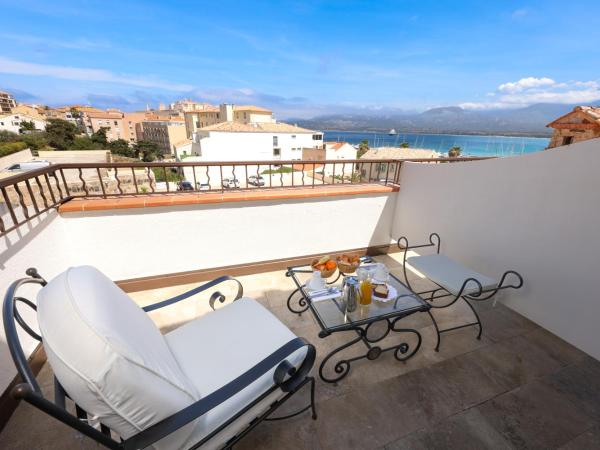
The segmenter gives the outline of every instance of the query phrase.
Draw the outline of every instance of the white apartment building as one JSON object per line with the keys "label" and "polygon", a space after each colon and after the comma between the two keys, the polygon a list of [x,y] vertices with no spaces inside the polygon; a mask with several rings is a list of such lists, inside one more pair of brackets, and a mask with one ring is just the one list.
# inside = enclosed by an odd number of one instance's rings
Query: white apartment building
{"label": "white apartment building", "polygon": [[0,91],[0,114],[10,113],[17,105],[16,101],[12,94],[8,93],[9,92]]}
{"label": "white apartment building", "polygon": [[8,114],[0,115],[0,130],[4,130],[16,133],[20,132],[22,122],[33,122],[35,126],[36,130],[45,130],[47,122],[39,117],[34,117],[29,115],[18,113],[10,113]]}
{"label": "white apartment building", "polygon": [[323,144],[323,134],[315,131],[280,122],[271,122],[247,124],[229,121],[211,125],[198,130],[195,134],[194,141],[200,145],[200,152],[202,160],[209,161],[253,161],[276,160],[302,160],[302,148],[320,148]]}
{"label": "white apartment building", "polygon": [[[303,148],[323,148],[323,133],[280,122],[271,122],[246,124],[238,122],[229,121],[208,126],[198,130],[194,135],[195,148],[191,156],[186,161],[265,161],[302,160]],[[213,168],[210,175],[212,181],[220,179],[219,168]],[[185,178],[191,182],[193,178],[192,168],[184,168]],[[254,173],[259,171],[258,166],[248,166],[248,172]],[[223,176],[230,176],[230,171],[226,169]],[[179,153],[183,156],[183,147]]]}

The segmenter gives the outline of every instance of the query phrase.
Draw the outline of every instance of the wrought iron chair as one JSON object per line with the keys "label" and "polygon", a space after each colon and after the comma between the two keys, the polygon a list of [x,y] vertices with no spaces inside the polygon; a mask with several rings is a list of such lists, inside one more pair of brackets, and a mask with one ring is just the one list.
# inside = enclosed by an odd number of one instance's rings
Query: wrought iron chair
{"label": "wrought iron chair", "polygon": [[[34,268],[26,270],[28,277],[14,281],[4,297],[3,317],[8,347],[22,381],[13,389],[12,395],[27,402],[106,447],[116,449],[230,448],[262,421],[284,419],[311,410],[313,419],[317,418],[314,401],[314,378],[308,375],[315,360],[315,348],[303,339],[297,337],[274,316],[253,299],[242,298],[243,288],[237,280],[224,276],[177,296],[140,309],[127,295],[96,269],[86,266],[70,269],[47,283]],[[146,313],[177,303],[227,281],[237,283],[237,294],[233,302],[190,322],[162,336]],[[54,400],[45,397],[29,366],[17,333],[17,324],[29,335],[43,344],[54,374]],[[282,417],[272,417],[272,413],[308,383],[310,387],[310,403],[300,410]],[[36,311],[40,332],[25,321],[17,305],[24,305]],[[42,286],[35,303],[19,294],[22,287],[30,284]],[[209,305],[215,310],[215,302],[225,302],[225,296],[217,291],[210,296]]]}
{"label": "wrought iron chair", "polygon": [[[441,239],[437,233],[430,233],[428,244],[410,245],[406,236],[398,238],[397,245],[403,252],[403,269],[405,281],[411,290],[430,303],[432,308],[440,309],[450,307],[462,298],[475,316],[475,321],[457,326],[444,329],[440,329],[430,309],[428,313],[435,327],[437,338],[435,350],[439,351],[441,339],[441,334],[463,328],[474,326],[480,327],[476,338],[481,339],[483,327],[479,315],[470,301],[480,302],[493,298],[499,291],[510,288],[517,289],[522,288],[523,280],[520,274],[513,270],[508,270],[503,273],[499,281],[474,271],[445,256],[440,254]],[[418,292],[413,289],[407,274],[407,263],[421,273],[438,287],[434,289]],[[430,255],[407,257],[408,250],[419,249],[433,247],[436,252]],[[508,283],[507,278],[512,276],[516,283]],[[442,304],[436,301],[443,298],[448,301]]]}

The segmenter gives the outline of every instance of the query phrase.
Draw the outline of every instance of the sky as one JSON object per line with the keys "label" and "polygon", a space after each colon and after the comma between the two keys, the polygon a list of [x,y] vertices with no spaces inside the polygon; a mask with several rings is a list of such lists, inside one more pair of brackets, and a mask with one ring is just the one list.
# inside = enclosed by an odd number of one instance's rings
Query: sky
{"label": "sky", "polygon": [[431,1],[427,0],[369,1],[126,1],[61,1],[0,0],[3,22],[0,35],[0,89],[14,93],[18,101],[59,106],[69,104],[89,104],[102,108],[114,107],[129,111],[187,98],[214,103],[254,104],[272,108],[278,118],[309,117],[333,113],[386,113],[400,110],[421,111],[434,107],[458,105],[470,109],[516,108],[538,103],[593,103],[600,100],[600,2],[587,0],[561,1]]}

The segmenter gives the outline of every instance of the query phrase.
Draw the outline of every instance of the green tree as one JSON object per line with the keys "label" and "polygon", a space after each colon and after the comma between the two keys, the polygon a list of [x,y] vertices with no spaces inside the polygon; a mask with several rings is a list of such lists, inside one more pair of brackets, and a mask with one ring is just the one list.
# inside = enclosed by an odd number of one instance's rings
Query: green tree
{"label": "green tree", "polygon": [[75,136],[73,143],[69,146],[69,150],[91,150],[102,149],[104,146],[94,141],[90,137],[86,136]]}
{"label": "green tree", "polygon": [[108,143],[107,136],[106,136],[108,128],[106,127],[101,127],[98,131],[94,132],[91,136],[91,140],[95,143],[99,144],[102,146],[106,147]]}
{"label": "green tree", "polygon": [[34,131],[36,130],[35,123],[32,121],[22,121],[20,124],[20,132],[22,133],[25,131]]}
{"label": "green tree", "polygon": [[358,158],[362,157],[369,149],[370,148],[369,145],[368,140],[362,140],[359,145],[358,156]]}
{"label": "green tree", "polygon": [[28,147],[32,150],[40,150],[48,147],[48,142],[46,138],[46,133],[40,132],[25,134],[21,136],[21,140],[26,143]]}
{"label": "green tree", "polygon": [[77,127],[73,124],[65,120],[59,119],[50,119],[46,127],[46,132],[48,143],[53,147],[60,150],[65,150],[69,148],[73,145],[77,131]]}
{"label": "green tree", "polygon": [[156,143],[149,141],[145,141],[144,140],[137,142],[134,146],[134,152],[137,158],[141,158],[145,162],[151,162],[157,159],[163,159],[162,153],[160,149]]}
{"label": "green tree", "polygon": [[403,142],[400,144],[400,148],[409,148],[409,143],[407,142]]}
{"label": "green tree", "polygon": [[459,146],[454,146],[448,150],[448,157],[453,158],[459,157],[461,155],[462,151],[461,147]]}
{"label": "green tree", "polygon": [[21,140],[21,136],[20,136],[16,133],[6,130],[0,130],[0,143],[15,142],[19,141]]}
{"label": "green tree", "polygon": [[131,147],[127,141],[123,139],[118,139],[108,143],[108,147],[112,154],[120,155],[131,158],[135,158],[136,154],[135,150]]}

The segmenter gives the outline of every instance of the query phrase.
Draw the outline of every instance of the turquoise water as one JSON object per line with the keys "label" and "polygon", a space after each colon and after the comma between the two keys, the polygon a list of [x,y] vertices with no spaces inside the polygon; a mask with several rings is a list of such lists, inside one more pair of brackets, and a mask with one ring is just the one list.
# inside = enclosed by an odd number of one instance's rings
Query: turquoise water
{"label": "turquoise water", "polygon": [[485,136],[463,135],[433,134],[400,133],[393,136],[383,133],[336,131],[325,131],[325,141],[345,141],[355,145],[364,140],[369,140],[369,147],[398,146],[403,142],[407,142],[411,148],[421,148],[434,150],[446,154],[449,149],[454,146],[461,146],[463,156],[509,156],[540,151],[547,147],[550,138],[513,137],[507,136]]}

